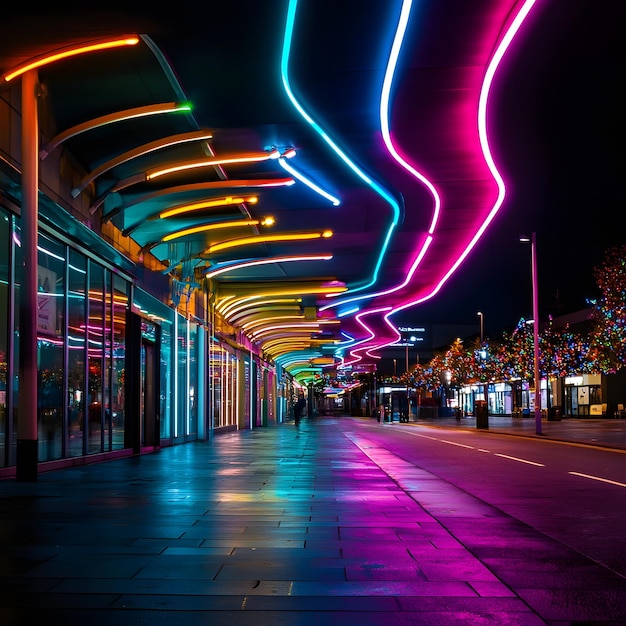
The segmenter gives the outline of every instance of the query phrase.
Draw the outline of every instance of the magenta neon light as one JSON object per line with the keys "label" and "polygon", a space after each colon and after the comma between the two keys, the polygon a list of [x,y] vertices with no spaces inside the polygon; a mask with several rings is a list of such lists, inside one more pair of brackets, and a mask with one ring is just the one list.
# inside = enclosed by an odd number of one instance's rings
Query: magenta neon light
{"label": "magenta neon light", "polygon": [[[384,315],[385,322],[391,323],[389,318],[397,312],[417,305],[431,298],[438,293],[445,283],[467,257],[495,216],[503,203],[506,192],[504,182],[498,170],[490,150],[487,129],[487,108],[490,91],[497,69],[513,39],[537,0],[526,0],[497,47],[487,67],[483,81],[479,98],[477,123],[480,144],[486,164],[497,185],[498,194],[493,206],[488,213],[473,237],[442,278],[429,292],[393,308]],[[370,347],[370,350],[379,349],[384,346],[380,345]],[[415,262],[411,268],[414,272],[417,266]],[[419,254],[416,261],[421,259]]]}
{"label": "magenta neon light", "polygon": [[487,133],[487,106],[490,89],[497,69],[504,55],[525,19],[537,0],[527,0],[516,16],[497,48],[487,68],[483,82],[479,100],[478,117],[478,127],[481,146],[485,160],[498,186],[498,196],[494,205],[470,242],[436,286],[426,295],[414,300],[405,303],[393,310],[388,316],[421,303],[433,297],[458,268],[473,248],[495,216],[502,205],[506,192],[504,182],[497,168],[490,149]]}

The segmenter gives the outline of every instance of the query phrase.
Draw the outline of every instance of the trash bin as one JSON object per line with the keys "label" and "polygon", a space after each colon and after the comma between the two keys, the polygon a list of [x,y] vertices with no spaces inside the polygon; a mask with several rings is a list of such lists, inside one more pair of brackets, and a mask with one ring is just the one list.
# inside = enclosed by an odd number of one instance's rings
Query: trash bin
{"label": "trash bin", "polygon": [[549,410],[548,417],[548,421],[561,421],[562,417],[562,407],[560,406],[551,406]]}
{"label": "trash bin", "polygon": [[476,425],[477,428],[485,429],[489,429],[488,416],[488,411],[487,402],[484,400],[476,400],[475,403]]}

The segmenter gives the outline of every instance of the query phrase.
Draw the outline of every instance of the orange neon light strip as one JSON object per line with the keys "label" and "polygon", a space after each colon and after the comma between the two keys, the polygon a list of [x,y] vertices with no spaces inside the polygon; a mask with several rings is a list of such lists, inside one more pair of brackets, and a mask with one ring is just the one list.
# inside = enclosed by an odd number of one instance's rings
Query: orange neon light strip
{"label": "orange neon light strip", "polygon": [[189,235],[212,230],[227,228],[233,228],[246,226],[259,225],[262,221],[254,218],[249,220],[234,220],[222,222],[212,223],[180,230],[169,234],[160,239],[163,243],[182,237]]}
{"label": "orange neon light strip", "polygon": [[151,180],[158,177],[169,174],[187,170],[228,164],[247,163],[258,162],[277,158],[274,152],[262,152],[258,153],[253,153],[243,154],[239,156],[221,157],[215,157],[198,160],[184,162],[179,164],[161,168],[156,168],[146,171],[146,180]]}
{"label": "orange neon light strip", "polygon": [[216,207],[234,205],[245,203],[255,204],[258,200],[258,196],[254,195],[244,196],[235,197],[231,196],[181,205],[172,208],[161,212],[158,217],[162,219],[208,208],[212,208]]}
{"label": "orange neon light strip", "polygon": [[289,234],[262,235],[221,242],[211,246],[206,250],[204,254],[209,254],[236,247],[258,243],[263,243],[275,241],[294,241],[318,239],[323,237],[327,238],[332,236],[332,231],[325,231],[321,233],[317,232]]}
{"label": "orange neon light strip", "polygon": [[3,74],[3,78],[7,83],[14,78],[32,70],[66,58],[86,53],[114,48],[118,47],[136,45],[141,40],[135,35],[130,35],[119,39],[100,41],[75,47],[66,48],[54,53],[49,54],[30,60],[7,73]]}

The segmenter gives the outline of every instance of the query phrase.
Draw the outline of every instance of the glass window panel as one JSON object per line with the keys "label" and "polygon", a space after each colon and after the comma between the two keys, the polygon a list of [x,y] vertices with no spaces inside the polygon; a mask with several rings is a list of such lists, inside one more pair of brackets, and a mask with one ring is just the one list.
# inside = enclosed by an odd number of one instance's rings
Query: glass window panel
{"label": "glass window panel", "polygon": [[125,408],[125,355],[126,333],[126,315],[129,304],[129,283],[121,277],[114,275],[113,284],[113,356],[111,381],[112,389],[111,401],[112,415],[112,441],[113,449],[120,449],[124,447]]}
{"label": "glass window panel", "polygon": [[197,435],[197,392],[198,370],[198,358],[197,354],[198,336],[198,328],[197,324],[189,323],[189,339],[188,352],[189,366],[188,371],[189,375],[187,388],[188,408],[188,418],[187,435]]}
{"label": "glass window panel", "polygon": [[86,325],[87,261],[83,255],[70,249],[68,269],[68,334],[67,338],[68,354],[68,421],[69,433],[68,456],[83,456],[83,446],[85,421],[86,379],[86,361],[85,357],[86,341]]}
{"label": "glass window panel", "polygon": [[105,428],[103,401],[103,380],[104,306],[104,268],[91,260],[89,264],[89,288],[88,311],[87,341],[88,377],[87,392],[88,418],[88,453],[97,453],[108,449],[108,438]]}
{"label": "glass window panel", "polygon": [[10,324],[9,316],[11,291],[9,277],[11,242],[11,218],[4,210],[0,209],[0,467],[6,467],[8,463],[8,457],[7,442],[9,441],[8,428],[9,427],[7,405],[8,397],[7,393],[9,372],[9,355],[8,331]]}
{"label": "glass window panel", "polygon": [[178,334],[178,339],[176,348],[177,370],[176,426],[175,431],[175,436],[180,437],[186,435],[185,423],[187,411],[187,402],[188,398],[187,393],[187,320],[177,313],[176,317]]}
{"label": "glass window panel", "polygon": [[105,431],[104,438],[105,450],[112,450],[112,386],[111,382],[112,358],[112,349],[113,345],[112,334],[112,276],[110,270],[103,268],[104,272],[103,291],[102,296],[104,317],[103,334],[103,364],[102,369],[103,373],[102,388],[103,386],[102,399],[105,423],[104,426]]}
{"label": "glass window panel", "polygon": [[65,246],[40,232],[38,242],[38,279],[37,314],[38,395],[39,445],[38,456],[40,461],[59,459],[63,454],[63,399],[64,377],[64,313],[65,283]]}

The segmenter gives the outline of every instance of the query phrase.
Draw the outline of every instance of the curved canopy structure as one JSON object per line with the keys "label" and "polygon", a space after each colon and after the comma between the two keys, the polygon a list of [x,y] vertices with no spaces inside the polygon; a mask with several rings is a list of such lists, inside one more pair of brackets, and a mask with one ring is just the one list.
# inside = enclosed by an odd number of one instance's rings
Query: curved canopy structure
{"label": "curved canopy structure", "polygon": [[507,69],[507,59],[527,51],[547,0],[426,0],[384,0],[361,4],[311,0],[202,2],[186,15],[175,7],[147,12],[136,6],[114,11],[105,3],[80,10],[16,14],[2,20],[0,68],[4,85],[19,79],[21,69],[36,67],[49,114],[43,124],[42,164],[68,154],[85,172],[71,191],[101,226],[111,224],[162,264],[162,272],[193,287],[208,283],[217,311],[273,359],[297,363],[366,365],[375,361],[381,348],[399,339],[392,316],[438,296],[451,276],[469,258],[507,199],[506,177],[494,146],[494,91]]}

